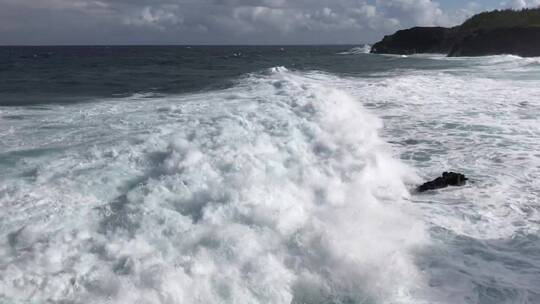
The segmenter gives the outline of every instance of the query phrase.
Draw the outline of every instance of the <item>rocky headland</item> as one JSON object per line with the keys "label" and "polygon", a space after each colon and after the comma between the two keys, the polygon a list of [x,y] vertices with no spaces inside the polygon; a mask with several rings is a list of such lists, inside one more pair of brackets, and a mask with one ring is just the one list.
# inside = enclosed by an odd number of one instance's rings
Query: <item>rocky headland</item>
{"label": "rocky headland", "polygon": [[436,27],[416,27],[398,31],[394,35],[385,36],[383,40],[373,45],[371,52],[382,54],[395,54],[406,55],[422,53],[442,53],[451,56],[479,56],[509,54],[525,57],[533,57],[540,56],[540,8],[536,9],[527,9],[519,11],[507,10],[481,13],[472,17],[461,25],[452,28]]}

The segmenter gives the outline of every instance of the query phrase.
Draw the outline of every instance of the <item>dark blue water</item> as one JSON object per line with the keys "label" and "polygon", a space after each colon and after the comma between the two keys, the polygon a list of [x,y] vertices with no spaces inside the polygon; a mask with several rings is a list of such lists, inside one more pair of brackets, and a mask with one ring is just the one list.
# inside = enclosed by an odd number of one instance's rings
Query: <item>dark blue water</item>
{"label": "dark blue water", "polygon": [[98,47],[0,47],[0,105],[25,105],[53,103],[68,103],[86,101],[95,97],[126,96],[136,93],[177,93],[226,88],[234,85],[240,76],[277,66],[284,66],[292,70],[320,70],[340,74],[369,75],[375,72],[381,72],[399,69],[411,69],[421,64],[427,69],[448,67],[448,62],[419,59],[404,61],[393,57],[358,55],[336,55],[341,52],[347,52],[352,46],[315,46],[311,47],[293,46],[246,47],[242,46],[218,47],[187,47],[183,46],[153,47]]}

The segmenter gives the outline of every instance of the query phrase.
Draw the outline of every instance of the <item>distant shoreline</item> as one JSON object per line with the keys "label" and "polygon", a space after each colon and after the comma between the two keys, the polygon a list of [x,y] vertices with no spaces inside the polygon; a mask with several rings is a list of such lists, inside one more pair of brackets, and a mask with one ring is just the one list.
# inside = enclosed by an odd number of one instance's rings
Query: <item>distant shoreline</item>
{"label": "distant shoreline", "polygon": [[373,45],[371,53],[407,55],[421,53],[439,53],[446,54],[450,57],[501,55],[506,54],[527,57],[535,57],[540,56],[540,8],[538,9],[527,9],[519,11],[508,10],[487,12],[475,15],[459,26],[450,28],[440,27],[416,27],[398,31],[394,35],[385,36],[383,40]]}
{"label": "distant shoreline", "polygon": [[373,43],[352,43],[348,44],[114,44],[106,45],[108,44],[83,45],[73,44],[59,45],[55,44],[31,45],[0,45],[0,48],[17,47],[311,47],[339,47],[341,46],[346,47],[350,47],[366,45],[373,45]]}

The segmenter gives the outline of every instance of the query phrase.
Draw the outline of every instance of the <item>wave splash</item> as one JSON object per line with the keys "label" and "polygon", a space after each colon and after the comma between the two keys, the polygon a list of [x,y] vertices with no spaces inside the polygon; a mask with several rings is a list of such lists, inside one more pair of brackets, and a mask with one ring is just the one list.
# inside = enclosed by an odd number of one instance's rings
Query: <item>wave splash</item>
{"label": "wave splash", "polygon": [[367,44],[364,44],[363,46],[351,48],[350,50],[344,52],[338,53],[341,55],[352,55],[365,54],[369,54],[371,51],[371,46]]}
{"label": "wave splash", "polygon": [[0,289],[8,301],[66,301],[92,303],[262,303],[328,303],[332,302],[419,303],[425,282],[414,262],[414,252],[429,241],[421,221],[408,209],[406,184],[415,173],[392,157],[378,134],[382,122],[365,111],[358,101],[341,91],[328,87],[321,78],[276,68],[265,73],[248,77],[232,89],[201,94],[119,102],[92,105],[86,121],[88,128],[101,128],[104,120],[115,133],[106,132],[91,146],[71,148],[40,163],[34,180],[10,180],[0,190],[1,206],[9,206],[11,215],[26,213],[25,218],[0,214],[6,219],[1,232],[6,235],[0,243]]}

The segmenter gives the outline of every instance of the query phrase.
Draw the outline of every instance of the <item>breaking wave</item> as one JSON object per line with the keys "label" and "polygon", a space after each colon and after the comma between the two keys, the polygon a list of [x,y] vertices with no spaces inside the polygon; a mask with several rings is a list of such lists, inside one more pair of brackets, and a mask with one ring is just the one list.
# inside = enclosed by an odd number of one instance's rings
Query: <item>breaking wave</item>
{"label": "breaking wave", "polygon": [[9,162],[0,165],[11,178],[0,185],[1,222],[0,231],[0,299],[5,302],[154,303],[420,303],[425,295],[426,281],[415,263],[415,253],[430,242],[422,222],[409,207],[407,184],[416,179],[414,172],[391,155],[387,144],[378,136],[382,121],[365,110],[359,101],[340,90],[328,86],[323,76],[313,77],[278,67],[265,73],[249,75],[231,89],[188,95],[157,97],[137,97],[73,106],[51,106],[46,109],[17,108],[9,114],[33,118],[12,121],[3,138],[10,145],[3,155]]}
{"label": "breaking wave", "polygon": [[364,45],[360,47],[356,47],[352,48],[349,50],[348,51],[339,53],[341,55],[352,55],[365,54],[369,54],[371,51],[371,46],[367,44],[364,44]]}

